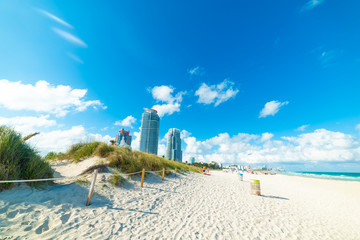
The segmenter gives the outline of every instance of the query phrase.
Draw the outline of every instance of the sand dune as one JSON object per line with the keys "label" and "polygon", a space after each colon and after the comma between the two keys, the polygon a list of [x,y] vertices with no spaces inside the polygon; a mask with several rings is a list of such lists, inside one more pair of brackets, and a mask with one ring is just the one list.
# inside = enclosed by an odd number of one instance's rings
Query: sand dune
{"label": "sand dune", "polygon": [[[86,207],[85,203],[89,184],[77,184],[55,185],[42,190],[32,190],[24,186],[0,193],[0,236],[4,238],[9,237],[15,239],[360,239],[360,183],[306,178],[279,175],[273,176],[246,175],[242,183],[236,174],[217,172],[212,172],[211,177],[198,174],[170,176],[163,182],[159,176],[150,175],[145,179],[144,188],[139,188],[139,177],[128,181],[123,187],[113,187],[109,184],[98,182],[91,206]],[[249,177],[261,179],[262,196],[254,196],[250,194]]]}

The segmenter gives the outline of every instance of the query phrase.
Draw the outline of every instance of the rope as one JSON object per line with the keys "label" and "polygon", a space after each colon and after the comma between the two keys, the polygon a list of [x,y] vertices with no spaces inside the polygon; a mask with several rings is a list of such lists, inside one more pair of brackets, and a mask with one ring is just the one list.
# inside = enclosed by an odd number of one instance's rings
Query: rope
{"label": "rope", "polygon": [[87,175],[83,175],[70,177],[56,178],[40,179],[36,179],[20,180],[1,180],[0,183],[18,183],[31,182],[48,181],[52,181],[61,180],[77,178],[81,177],[85,177],[93,174],[89,174]]}
{"label": "rope", "polygon": [[125,174],[121,173],[121,175],[126,175],[127,176],[134,175],[140,173],[142,173],[142,171],[139,171],[137,172]]}
{"label": "rope", "polygon": [[[82,177],[86,177],[93,174],[86,174],[88,175],[84,175],[69,177],[56,178],[38,179],[18,180],[0,180],[0,183],[19,183],[32,182],[49,181],[55,181],[59,180],[72,179]],[[126,174],[122,173],[119,174],[127,176],[134,175],[140,173],[142,173],[142,171],[140,171]],[[144,171],[146,172],[150,172],[154,173],[158,172],[162,172],[163,170],[160,170],[156,171]],[[165,170],[166,171],[175,172],[175,171],[171,169],[169,170]],[[176,172],[178,173],[178,174],[182,172],[180,171]]]}

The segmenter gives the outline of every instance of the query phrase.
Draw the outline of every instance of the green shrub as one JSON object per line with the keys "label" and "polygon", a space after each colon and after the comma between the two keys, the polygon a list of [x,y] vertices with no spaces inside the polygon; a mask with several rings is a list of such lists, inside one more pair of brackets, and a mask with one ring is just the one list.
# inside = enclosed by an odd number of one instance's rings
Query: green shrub
{"label": "green shrub", "polygon": [[122,177],[123,176],[116,174],[114,174],[110,176],[108,181],[113,185],[115,186],[119,186],[118,187],[122,185],[126,180],[126,179]]}
{"label": "green shrub", "polygon": [[[0,180],[31,179],[52,178],[53,172],[49,164],[43,160],[37,152],[25,142],[22,141],[21,135],[10,128],[5,126],[0,126]],[[0,184],[0,190],[5,189],[13,185],[8,183],[6,184]],[[44,182],[36,182],[29,185],[38,185]]]}
{"label": "green shrub", "polygon": [[105,144],[107,143],[99,143],[99,144],[95,150],[94,155],[101,157],[106,157],[117,148],[116,146]]}
{"label": "green shrub", "polygon": [[63,153],[61,153],[49,152],[46,156],[45,154],[44,160],[47,161],[53,161],[57,159],[58,159],[59,155]]}

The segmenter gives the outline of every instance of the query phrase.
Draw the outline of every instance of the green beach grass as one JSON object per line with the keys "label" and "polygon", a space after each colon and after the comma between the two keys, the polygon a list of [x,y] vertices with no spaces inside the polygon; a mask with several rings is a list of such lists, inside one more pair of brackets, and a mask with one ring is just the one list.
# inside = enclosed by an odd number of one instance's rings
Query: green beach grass
{"label": "green beach grass", "polygon": [[[180,171],[182,169],[200,172],[200,168],[175,161],[166,159],[158,156],[137,151],[134,151],[127,147],[119,147],[100,142],[90,142],[88,143],[78,143],[73,145],[64,153],[59,153],[57,154],[52,152],[45,156],[45,159],[50,160],[66,160],[76,162],[86,158],[96,156],[107,159],[108,166],[119,169],[122,173],[131,173],[140,171],[144,168],[149,171],[155,171],[164,169],[169,170],[176,168]],[[165,172],[169,175],[169,171]]]}
{"label": "green beach grass", "polygon": [[[38,154],[36,150],[26,143],[27,139],[23,139],[22,136],[11,128],[4,126],[0,126],[0,180],[14,180],[50,178],[53,177],[53,171],[50,166],[48,162],[44,161],[40,155]],[[8,188],[12,186],[12,183],[4,183],[0,185],[0,191]],[[43,184],[43,182],[37,182],[35,183],[28,183],[32,186],[37,186]]]}

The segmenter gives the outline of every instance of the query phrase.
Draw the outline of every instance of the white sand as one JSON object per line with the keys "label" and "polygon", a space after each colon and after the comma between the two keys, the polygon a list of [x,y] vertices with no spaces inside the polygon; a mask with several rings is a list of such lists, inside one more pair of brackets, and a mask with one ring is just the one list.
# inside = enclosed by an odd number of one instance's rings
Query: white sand
{"label": "white sand", "polygon": [[[196,174],[175,177],[170,175],[163,183],[159,176],[147,176],[143,188],[139,188],[139,179],[131,180],[122,187],[102,187],[103,183],[98,183],[91,207],[86,207],[85,203],[89,185],[73,184],[51,186],[44,190],[31,190],[27,187],[20,187],[0,193],[0,238],[12,237],[16,239],[360,239],[360,182],[347,182],[276,175],[272,176],[245,175],[245,182],[240,182],[236,174],[217,172],[212,172],[211,176]],[[262,196],[250,195],[249,177],[261,179]]]}

